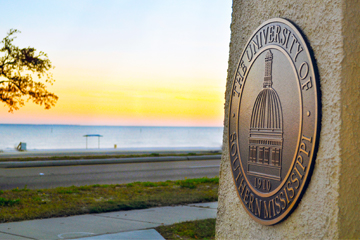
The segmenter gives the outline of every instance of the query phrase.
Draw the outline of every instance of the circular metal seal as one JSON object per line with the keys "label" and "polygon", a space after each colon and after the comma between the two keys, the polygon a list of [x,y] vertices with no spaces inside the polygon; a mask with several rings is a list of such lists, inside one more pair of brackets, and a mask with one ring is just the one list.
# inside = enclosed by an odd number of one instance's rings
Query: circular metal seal
{"label": "circular metal seal", "polygon": [[310,178],[314,162],[318,139],[319,111],[317,77],[315,66],[307,44],[298,29],[287,20],[276,18],[267,21],[257,28],[248,41],[243,51],[234,77],[230,101],[229,118],[229,145],[231,166],[235,185],[242,203],[248,214],[257,222],[266,225],[273,225],[285,219],[295,208],[305,190]]}

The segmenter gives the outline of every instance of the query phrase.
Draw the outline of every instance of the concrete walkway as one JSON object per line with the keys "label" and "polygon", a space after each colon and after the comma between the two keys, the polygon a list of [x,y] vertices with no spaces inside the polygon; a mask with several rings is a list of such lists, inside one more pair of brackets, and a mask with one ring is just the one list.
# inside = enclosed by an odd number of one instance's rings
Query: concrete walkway
{"label": "concrete walkway", "polygon": [[149,148],[117,149],[110,149],[106,148],[96,149],[65,149],[43,150],[37,150],[17,151],[13,150],[7,151],[0,151],[0,159],[18,158],[35,157],[50,157],[55,156],[59,157],[64,156],[95,156],[106,155],[110,156],[119,155],[130,155],[149,154],[153,153],[166,154],[180,154],[195,153],[199,155],[209,153],[217,153],[221,154],[221,148],[179,148]]}
{"label": "concrete walkway", "polygon": [[217,208],[217,201],[210,203],[190,204],[182,206],[153,208],[140,210],[124,211],[113,212],[97,214],[91,214],[68,217],[46,219],[6,223],[0,224],[0,239],[85,239],[89,240],[110,239],[164,239],[154,228],[161,225],[169,225],[180,222],[201,219],[216,218]]}
{"label": "concrete walkway", "polygon": [[170,156],[148,157],[143,157],[121,158],[111,158],[111,157],[104,159],[93,159],[71,160],[52,160],[30,161],[18,161],[0,162],[0,168],[18,168],[37,167],[60,166],[90,165],[100,164],[98,165],[107,164],[135,163],[159,162],[174,161],[184,161],[207,160],[214,160],[221,159],[221,155],[202,155],[198,156]]}
{"label": "concrete walkway", "polygon": [[[159,148],[155,148],[150,150],[142,149],[136,150],[106,149],[92,149],[64,150],[32,150],[20,152],[18,151],[0,152],[0,168],[19,168],[36,167],[59,166],[89,165],[100,164],[138,163],[173,161],[187,161],[202,160],[221,159],[221,153],[220,149],[192,149],[180,148],[171,150],[167,150]],[[152,154],[150,153],[164,154],[171,155],[169,156],[129,157],[118,158],[117,155],[131,155]],[[57,157],[63,157],[65,156],[70,158],[73,157],[80,158],[90,156],[94,157],[94,159],[54,160],[46,160],[46,158]],[[29,158],[33,157],[38,157],[43,158],[42,160],[30,161],[13,161],[10,159]],[[178,154],[187,154],[190,153],[194,153],[198,155],[180,156],[175,155]],[[107,156],[104,158],[96,159],[96,156]],[[206,155],[210,153],[219,153],[215,155]],[[173,154],[176,156],[170,156]]]}

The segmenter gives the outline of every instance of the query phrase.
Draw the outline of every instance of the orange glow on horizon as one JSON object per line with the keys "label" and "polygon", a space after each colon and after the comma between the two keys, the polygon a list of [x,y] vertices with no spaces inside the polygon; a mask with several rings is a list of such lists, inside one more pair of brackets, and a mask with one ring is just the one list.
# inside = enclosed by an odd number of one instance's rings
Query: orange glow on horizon
{"label": "orange glow on horizon", "polygon": [[192,83],[193,86],[189,87],[189,83],[180,84],[176,82],[172,84],[150,84],[155,81],[115,82],[105,82],[97,81],[88,78],[86,82],[68,78],[65,80],[59,79],[49,89],[58,95],[59,99],[55,107],[49,110],[45,110],[41,107],[30,102],[12,114],[7,112],[6,108],[1,109],[3,118],[2,122],[13,123],[69,124],[92,125],[121,125],[164,126],[222,126],[223,116],[223,89],[210,86],[201,86],[202,81]]}

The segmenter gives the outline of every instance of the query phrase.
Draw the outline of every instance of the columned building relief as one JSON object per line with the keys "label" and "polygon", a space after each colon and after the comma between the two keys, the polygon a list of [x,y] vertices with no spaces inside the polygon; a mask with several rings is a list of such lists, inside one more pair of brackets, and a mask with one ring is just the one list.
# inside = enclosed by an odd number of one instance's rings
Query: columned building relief
{"label": "columned building relief", "polygon": [[283,142],[283,118],[281,105],[279,97],[272,85],[272,72],[273,56],[272,52],[268,49],[265,59],[265,75],[263,84],[263,88],[257,97],[254,104],[250,123],[249,146],[248,173],[250,175],[260,176],[266,178],[281,181],[282,152]]}

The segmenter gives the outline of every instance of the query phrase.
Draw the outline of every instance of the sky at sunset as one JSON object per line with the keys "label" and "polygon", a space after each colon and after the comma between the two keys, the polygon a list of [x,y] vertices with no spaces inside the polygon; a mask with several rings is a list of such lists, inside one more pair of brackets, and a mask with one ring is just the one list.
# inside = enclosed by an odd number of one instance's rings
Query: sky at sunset
{"label": "sky at sunset", "polygon": [[1,40],[11,28],[21,30],[13,44],[22,47],[30,46],[47,53],[55,68],[53,72],[56,82],[48,89],[60,96],[56,106],[49,110],[29,102],[26,106],[13,113],[8,113],[8,109],[2,104],[0,123],[63,124],[98,125],[182,126],[223,126],[224,96],[230,36],[231,0],[113,0],[94,1],[88,0],[54,1],[42,0],[24,1],[14,0],[1,4],[0,27]]}

